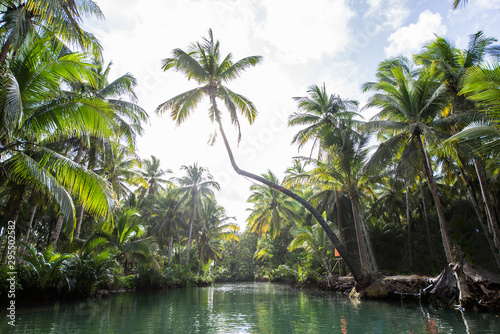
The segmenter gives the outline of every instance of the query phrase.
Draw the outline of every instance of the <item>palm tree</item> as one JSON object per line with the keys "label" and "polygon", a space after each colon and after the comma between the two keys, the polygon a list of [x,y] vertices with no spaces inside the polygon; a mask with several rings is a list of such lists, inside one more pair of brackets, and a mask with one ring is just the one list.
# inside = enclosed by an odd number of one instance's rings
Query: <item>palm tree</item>
{"label": "palm tree", "polygon": [[[90,213],[100,216],[106,215],[114,204],[106,182],[101,178],[66,156],[57,144],[63,140],[78,135],[91,134],[102,137],[111,135],[112,120],[109,119],[109,109],[107,103],[83,97],[68,96],[61,88],[63,82],[92,81],[93,76],[88,64],[83,61],[83,55],[76,53],[64,53],[62,44],[56,44],[39,39],[32,42],[31,46],[18,51],[16,57],[9,61],[8,80],[2,91],[7,92],[0,101],[3,112],[0,127],[0,140],[3,144],[0,150],[3,176],[15,183],[48,195],[59,204],[61,214],[67,222],[68,231],[72,231],[74,224],[74,211],[73,198],[85,205]],[[11,115],[16,115],[12,120]]]}
{"label": "palm tree", "polygon": [[125,275],[129,275],[129,263],[135,259],[146,260],[150,260],[152,251],[150,246],[151,242],[149,238],[145,236],[146,230],[140,221],[140,215],[137,210],[129,208],[119,213],[113,224],[110,219],[101,226],[101,230],[94,233],[86,242],[83,248],[94,249],[98,247],[110,248],[115,254],[115,258],[122,261]]}
{"label": "palm tree", "polygon": [[[447,261],[452,263],[451,243],[444,213],[435,180],[428,151],[426,145],[430,143],[435,143],[446,135],[436,130],[435,119],[444,106],[445,102],[445,86],[438,81],[435,73],[424,71],[417,77],[408,65],[408,60],[400,59],[382,63],[378,73],[379,81],[365,84],[365,90],[371,90],[376,92],[369,100],[366,107],[378,107],[380,111],[372,120],[365,125],[365,129],[390,134],[389,138],[380,143],[367,164],[367,169],[371,170],[375,166],[386,165],[393,161],[394,157],[398,155],[407,163],[413,160],[408,157],[415,157],[415,152],[420,155],[419,159],[423,162],[424,169],[434,200],[438,214],[443,244]],[[393,65],[389,71],[387,66],[389,62]]]}
{"label": "palm tree", "polygon": [[183,230],[187,230],[185,206],[181,200],[180,194],[177,188],[172,186],[163,191],[159,192],[155,197],[155,202],[153,210],[152,225],[150,232],[150,234],[155,236],[158,241],[160,249],[163,249],[163,245],[168,244],[167,257],[169,266],[171,261],[172,256],[174,237],[177,236],[179,241],[179,248],[180,246],[180,235]]}
{"label": "palm tree", "polygon": [[[285,230],[289,225],[293,224],[301,219],[297,213],[296,202],[277,190],[269,187],[256,184],[250,187],[252,192],[247,201],[254,205],[248,218],[247,217],[248,225],[252,233],[256,232],[260,236],[266,233],[271,239],[275,239],[279,235],[284,248],[291,264],[295,266],[294,260],[288,250],[284,235],[289,232]],[[281,184],[279,180],[270,170],[268,173],[261,176],[277,184]]]}
{"label": "palm tree", "polygon": [[222,252],[224,249],[222,242],[225,241],[239,241],[239,239],[235,232],[239,231],[239,226],[231,222],[232,217],[228,217],[224,208],[211,199],[207,198],[204,201],[202,222],[201,226],[199,246],[200,246],[198,274],[201,272],[202,264],[212,260],[214,260],[222,258]]}
{"label": "palm tree", "polygon": [[327,95],[325,84],[321,87],[314,85],[310,86],[307,91],[310,96],[302,97],[294,97],[298,104],[298,111],[289,116],[288,126],[293,126],[297,125],[306,126],[306,128],[299,131],[293,138],[292,143],[298,143],[300,148],[307,142],[312,139],[316,140],[321,139],[320,133],[326,130],[331,130],[338,126],[342,119],[347,119],[351,120],[354,116],[360,116],[357,112],[358,102],[353,100],[343,99],[337,95]]}
{"label": "palm tree", "polygon": [[300,248],[304,249],[311,255],[320,259],[326,271],[329,278],[331,277],[332,273],[331,258],[329,258],[328,250],[332,253],[331,244],[329,246],[326,242],[325,233],[317,223],[312,226],[294,226],[291,231],[291,233],[295,238],[289,243],[288,249],[290,252]]}
{"label": "palm tree", "polygon": [[465,7],[469,2],[469,0],[453,0],[453,7],[454,11],[456,9],[460,6]]}
{"label": "palm tree", "polygon": [[82,22],[82,15],[94,16],[98,18],[103,18],[103,15],[95,1],[87,0],[74,1],[70,0],[59,1],[49,0],[29,0],[27,1],[3,1],[0,7],[2,14],[2,27],[1,31],[4,37],[0,53],[0,63],[4,63],[10,51],[16,53],[25,42],[26,38],[38,34],[42,36],[46,36],[51,34],[56,38],[66,42],[80,46],[83,50],[90,50],[97,54],[100,54],[100,45],[94,36],[82,30],[80,25]]}
{"label": "palm tree", "polygon": [[[480,113],[472,101],[477,100],[479,96],[487,95],[492,86],[481,86],[482,90],[474,92],[481,94],[468,98],[463,93],[470,90],[463,86],[466,73],[477,72],[476,68],[482,61],[496,39],[484,36],[483,31],[470,35],[468,48],[462,51],[454,47],[452,43],[440,37],[426,46],[426,50],[416,57],[419,61],[428,67],[434,65],[443,83],[446,87],[446,92],[450,99],[448,118],[443,119],[445,123],[450,122],[451,134],[456,134],[466,123],[488,121],[488,113]],[[489,194],[484,164],[480,155],[463,154],[469,150],[464,145],[452,146],[458,161],[461,165],[465,164],[468,160],[472,160],[478,178],[485,207],[489,230],[493,237],[496,247],[500,248],[500,232]],[[491,148],[491,136],[487,150]],[[455,143],[449,141],[445,143]],[[475,200],[471,196],[471,201]]]}
{"label": "palm tree", "polygon": [[361,266],[365,268],[371,268],[376,271],[376,265],[373,257],[369,261],[369,256],[374,254],[371,250],[370,241],[361,219],[361,205],[360,201],[361,191],[364,176],[362,172],[363,164],[368,153],[365,147],[368,141],[368,136],[357,132],[349,124],[343,124],[334,131],[323,135],[323,138],[326,155],[324,159],[310,159],[317,167],[311,171],[311,178],[316,181],[321,185],[334,185],[336,190],[342,190],[346,192],[350,198],[359,252]]}
{"label": "palm tree", "polygon": [[219,190],[220,186],[217,182],[213,180],[213,177],[205,167],[199,167],[196,162],[195,164],[188,166],[183,165],[180,169],[185,171],[187,175],[178,180],[180,185],[178,190],[182,195],[181,201],[187,203],[189,210],[189,231],[188,240],[187,263],[189,263],[191,246],[192,246],[193,227],[195,221],[201,219],[203,212],[203,198],[214,198],[213,189]]}
{"label": "palm tree", "polygon": [[204,38],[203,43],[193,43],[189,48],[188,52],[178,49],[173,50],[173,57],[165,59],[163,69],[167,70],[172,69],[185,74],[189,79],[193,79],[201,86],[181,94],[163,103],[156,109],[156,113],[162,113],[170,109],[172,118],[179,124],[183,122],[198,105],[203,97],[208,97],[211,105],[209,112],[210,120],[217,123],[219,130],[224,142],[232,167],[238,174],[255,180],[286,194],[301,203],[318,220],[341,255],[361,288],[366,284],[370,284],[371,280],[351,259],[349,254],[323,218],[310,203],[295,193],[258,175],[240,169],[236,163],[222,124],[220,111],[217,104],[217,99],[222,100],[229,112],[231,121],[239,128],[238,111],[252,124],[257,114],[254,104],[243,96],[230,90],[223,84],[239,77],[244,70],[259,63],[263,57],[257,56],[250,56],[233,63],[231,53],[222,59],[220,51],[220,45],[218,41],[214,41],[212,31],[209,29],[209,38]]}
{"label": "palm tree", "polygon": [[170,182],[163,178],[167,173],[172,173],[170,169],[164,170],[160,168],[160,163],[159,159],[152,155],[150,159],[143,160],[144,170],[140,172],[141,176],[145,181],[148,187],[142,187],[138,190],[144,197],[147,189],[147,195],[149,196],[157,194],[160,191],[164,190],[164,186]]}

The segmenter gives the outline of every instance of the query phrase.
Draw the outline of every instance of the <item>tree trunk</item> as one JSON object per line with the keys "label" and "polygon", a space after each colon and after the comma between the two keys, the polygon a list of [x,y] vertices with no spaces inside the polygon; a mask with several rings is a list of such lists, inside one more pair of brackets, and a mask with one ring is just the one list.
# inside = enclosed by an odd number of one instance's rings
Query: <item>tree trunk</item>
{"label": "tree trunk", "polygon": [[201,246],[200,250],[200,254],[198,270],[198,276],[201,272],[202,263],[204,252],[204,243],[202,243]]}
{"label": "tree trunk", "polygon": [[[8,207],[14,203],[15,203],[15,207],[12,214],[12,219],[8,219],[8,217],[4,217],[5,219],[5,228],[7,228],[8,221],[14,221],[16,224],[21,210],[22,202],[26,188],[23,185],[19,190],[19,188],[15,190],[9,199],[7,206]],[[6,242],[2,255],[1,264],[7,264],[8,243]]]}
{"label": "tree trunk", "polygon": [[181,238],[179,233],[178,236],[178,244],[179,260],[179,265],[182,266],[182,262],[181,245]]}
{"label": "tree trunk", "polygon": [[425,223],[426,225],[427,238],[430,255],[430,257],[433,257],[433,249],[432,245],[430,229],[429,228],[429,222],[427,213],[426,206],[423,189],[422,184],[421,176],[419,174],[419,182],[421,197],[423,209]]}
{"label": "tree trunk", "polygon": [[[342,216],[341,205],[339,195],[339,191],[335,189],[335,195],[336,209],[337,222],[339,233],[339,238],[341,243],[345,245],[345,241],[343,229],[343,221]],[[346,274],[346,266],[344,261],[341,261],[341,273],[344,277]]]}
{"label": "tree trunk", "polygon": [[318,211],[307,201],[295,193],[286,188],[257,175],[250,173],[239,168],[236,163],[228,141],[225,134],[220,117],[217,112],[217,108],[214,96],[212,94],[211,99],[212,105],[215,111],[216,119],[233,169],[240,175],[253,179],[281,192],[297,201],[312,214],[325,231],[328,236],[346,263],[358,285],[358,289],[363,289],[371,284],[372,278],[359,266],[355,263],[345,247],[340,241]]}
{"label": "tree trunk", "polygon": [[339,191],[335,190],[335,200],[336,210],[337,224],[339,232],[339,240],[344,244],[345,242],[343,230],[343,224],[342,217],[340,200],[339,195]]}
{"label": "tree trunk", "polygon": [[406,184],[406,213],[407,223],[408,241],[409,261],[409,265],[410,271],[411,273],[413,266],[413,259],[412,252],[413,254],[412,245],[412,237],[411,222],[410,201],[410,197],[409,193],[410,189],[408,184]]}
{"label": "tree trunk", "polygon": [[[34,219],[36,211],[39,205],[35,204],[32,211],[30,218],[29,226],[28,227],[25,236],[24,241],[27,245],[29,243],[30,235]],[[25,250],[24,244],[21,248],[21,252],[24,252]]]}
{"label": "tree trunk", "polygon": [[361,204],[358,197],[357,202],[358,210],[360,218],[360,221],[364,236],[366,244],[366,248],[368,252],[368,256],[370,261],[371,267],[371,268],[374,272],[378,272],[378,268],[371,242],[368,232],[366,228],[363,211],[361,207]]}
{"label": "tree trunk", "polygon": [[191,218],[189,225],[188,245],[187,254],[187,262],[186,262],[189,266],[190,254],[192,239],[193,221]]}
{"label": "tree trunk", "polygon": [[168,246],[168,256],[167,254],[168,260],[168,266],[170,266],[172,253],[173,244],[173,240],[174,236],[172,235],[171,234]]}
{"label": "tree trunk", "polygon": [[5,63],[8,53],[13,41],[14,37],[15,36],[11,33],[8,38],[6,42],[4,44],[1,49],[0,56],[0,63]]}
{"label": "tree trunk", "polygon": [[363,241],[363,233],[361,227],[359,214],[358,210],[357,199],[357,194],[349,194],[350,196],[352,209],[355,228],[358,247],[361,266],[366,269],[370,268],[366,253],[365,248]]}
{"label": "tree trunk", "polygon": [[467,191],[471,202],[474,208],[476,215],[481,226],[484,234],[486,238],[495,260],[498,267],[500,270],[500,260],[497,249],[495,247],[494,242],[488,230],[488,227],[484,219],[480,209],[473,189],[469,179],[467,177],[463,168],[460,168],[462,178],[466,186]]}
{"label": "tree trunk", "polygon": [[421,138],[417,137],[418,142],[420,150],[425,159],[424,167],[425,171],[429,184],[430,189],[435,203],[440,225],[440,229],[442,238],[443,246],[445,253],[447,262],[449,263],[453,262],[451,243],[447,226],[447,224],[441,204],[440,198],[438,193],[436,184],[433,175],[430,159]]}
{"label": "tree trunk", "polygon": [[500,248],[500,232],[496,218],[490,198],[486,181],[486,174],[484,168],[481,163],[479,163],[477,159],[474,159],[474,164],[480,185],[482,195],[486,210],[489,229],[494,241],[496,249]]}
{"label": "tree trunk", "polygon": [[51,239],[50,244],[53,245],[55,251],[59,237],[62,228],[63,222],[63,215],[59,215],[57,220],[56,223],[55,227],[51,236]]}
{"label": "tree trunk", "polygon": [[83,219],[84,209],[83,204],[80,209],[80,210],[77,223],[75,232],[74,237],[75,239],[79,239],[80,235],[82,221]]}

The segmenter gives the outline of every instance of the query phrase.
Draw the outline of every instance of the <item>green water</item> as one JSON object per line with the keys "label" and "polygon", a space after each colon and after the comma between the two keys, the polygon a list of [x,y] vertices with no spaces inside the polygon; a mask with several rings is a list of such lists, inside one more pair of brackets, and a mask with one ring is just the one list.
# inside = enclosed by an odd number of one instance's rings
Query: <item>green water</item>
{"label": "green water", "polygon": [[9,326],[5,317],[0,326],[0,333],[153,333],[318,333],[492,333],[500,333],[500,317],[493,315],[463,314],[459,312],[438,310],[412,303],[406,304],[365,301],[354,303],[347,298],[326,293],[311,293],[297,290],[284,285],[264,283],[218,284],[212,287],[168,290],[145,293],[121,293],[108,298],[75,302],[61,302],[48,306],[33,306],[16,309],[16,327]]}

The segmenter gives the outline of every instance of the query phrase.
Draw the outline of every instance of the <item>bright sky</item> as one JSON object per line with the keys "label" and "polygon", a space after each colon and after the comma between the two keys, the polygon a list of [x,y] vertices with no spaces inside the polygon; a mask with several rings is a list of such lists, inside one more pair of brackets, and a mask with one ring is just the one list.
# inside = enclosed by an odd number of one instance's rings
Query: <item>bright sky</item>
{"label": "bright sky", "polygon": [[254,102],[259,112],[257,120],[251,127],[246,124],[242,127],[242,140],[238,148],[236,140],[236,129],[227,123],[226,130],[232,137],[233,152],[240,167],[256,174],[263,174],[269,169],[282,177],[284,170],[292,165],[292,156],[308,155],[307,148],[298,153],[297,147],[291,145],[292,136],[300,129],[286,127],[288,116],[297,109],[293,96],[306,96],[307,86],[325,84],[328,92],[346,98],[358,100],[362,106],[368,97],[360,88],[363,83],[373,80],[377,64],[388,57],[402,54],[409,55],[420,50],[423,44],[433,39],[435,34],[446,37],[461,48],[465,48],[470,34],[483,30],[487,36],[499,37],[500,0],[470,0],[467,8],[451,11],[451,0],[278,0],[151,0],[147,1],[125,0],[96,0],[106,18],[104,21],[87,20],[86,29],[94,33],[103,45],[106,61],[114,62],[111,78],[130,72],[137,78],[139,103],[151,116],[151,123],[145,126],[145,134],[139,141],[139,154],[143,159],[154,155],[160,159],[164,169],[173,169],[175,176],[181,176],[180,166],[196,163],[208,168],[221,185],[221,191],[217,193],[217,199],[243,228],[246,224],[250,182],[233,172],[221,138],[211,147],[206,143],[215,129],[207,117],[207,106],[203,105],[184,123],[177,128],[168,115],[156,116],[154,111],[159,104],[182,92],[195,87],[196,82],[189,82],[179,73],[161,71],[161,60],[170,56],[174,48],[186,49],[191,42],[200,41],[212,27],[215,39],[220,40],[222,54],[232,53],[235,60],[252,55],[261,55],[265,60],[228,85],[233,90],[244,95]]}

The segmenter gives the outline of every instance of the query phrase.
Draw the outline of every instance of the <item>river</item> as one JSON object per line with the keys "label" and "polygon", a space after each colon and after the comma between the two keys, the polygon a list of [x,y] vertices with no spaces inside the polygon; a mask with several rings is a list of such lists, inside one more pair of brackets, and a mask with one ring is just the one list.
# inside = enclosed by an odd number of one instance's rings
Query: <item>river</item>
{"label": "river", "polygon": [[17,307],[15,327],[9,327],[7,317],[0,325],[0,333],[73,333],[200,333],[204,334],[227,333],[255,333],[261,334],[282,333],[286,334],[301,333],[339,333],[343,334],[370,333],[500,333],[500,317],[496,315],[467,313],[448,310],[439,310],[416,303],[402,303],[371,301],[352,301],[347,297],[321,292],[315,293],[298,290],[282,284],[260,283],[236,283],[232,284],[217,284],[211,287],[164,290],[145,293],[138,292],[122,293],[103,298],[80,301],[63,302],[42,306]]}

